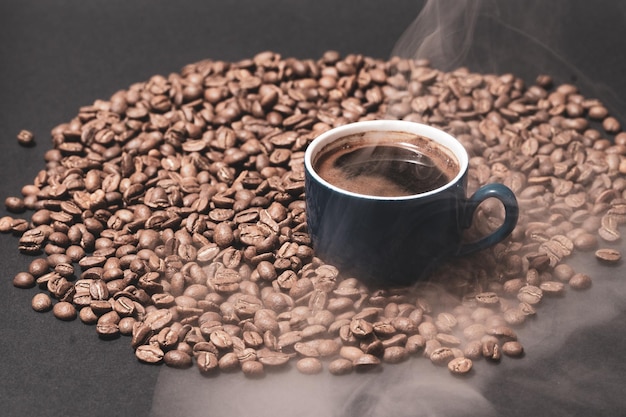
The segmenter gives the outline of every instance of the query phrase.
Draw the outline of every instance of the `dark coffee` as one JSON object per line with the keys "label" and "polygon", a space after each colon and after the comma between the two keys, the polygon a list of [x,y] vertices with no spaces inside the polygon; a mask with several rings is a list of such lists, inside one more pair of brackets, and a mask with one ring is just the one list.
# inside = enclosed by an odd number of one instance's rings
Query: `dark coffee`
{"label": "dark coffee", "polygon": [[459,173],[459,165],[452,153],[433,141],[419,136],[396,132],[391,132],[388,137],[379,138],[360,134],[348,137],[328,146],[320,152],[314,163],[316,172],[324,179],[335,186],[355,193],[387,197],[406,196],[424,193],[442,187],[453,179]]}

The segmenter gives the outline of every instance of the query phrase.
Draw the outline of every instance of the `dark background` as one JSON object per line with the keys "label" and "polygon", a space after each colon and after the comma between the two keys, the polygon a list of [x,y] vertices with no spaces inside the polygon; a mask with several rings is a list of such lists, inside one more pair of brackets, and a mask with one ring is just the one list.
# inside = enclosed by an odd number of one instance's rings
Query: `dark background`
{"label": "dark background", "polygon": [[[465,381],[452,380],[442,369],[433,374],[431,365],[420,359],[402,367],[388,367],[380,374],[346,379],[271,375],[271,382],[245,381],[239,374],[205,380],[195,370],[181,371],[138,364],[127,338],[110,341],[99,340],[93,328],[76,321],[68,323],[31,311],[30,300],[37,290],[18,290],[11,283],[14,274],[27,268],[30,259],[17,253],[17,238],[5,234],[0,237],[0,412],[3,416],[218,415],[253,415],[222,403],[243,403],[240,392],[263,404],[268,415],[292,415],[304,410],[312,415],[582,415],[619,416],[626,407],[622,393],[626,378],[623,354],[626,344],[626,280],[623,267],[599,269],[591,257],[575,259],[581,269],[594,272],[595,284],[589,292],[576,293],[542,307],[540,318],[520,332],[527,342],[527,357],[518,361],[507,360],[495,367],[480,363],[475,376]],[[0,198],[15,195],[44,167],[43,154],[50,147],[49,130],[77,115],[78,108],[152,76],[179,71],[185,64],[204,59],[240,60],[267,49],[287,56],[316,59],[329,49],[387,59],[404,31],[417,16],[425,2],[402,0],[369,1],[349,0],[240,0],[236,1],[92,0],[1,0],[0,13]],[[478,19],[470,48],[461,52],[461,62],[476,71],[512,72],[531,82],[538,73],[551,73],[558,82],[574,82],[586,96],[601,98],[624,124],[626,12],[618,2],[559,1],[545,2],[484,1],[479,11],[489,16]],[[22,128],[35,132],[37,147],[18,147],[15,137]],[[439,17],[464,2],[441,2]],[[294,409],[279,405],[286,389],[292,396]]]}

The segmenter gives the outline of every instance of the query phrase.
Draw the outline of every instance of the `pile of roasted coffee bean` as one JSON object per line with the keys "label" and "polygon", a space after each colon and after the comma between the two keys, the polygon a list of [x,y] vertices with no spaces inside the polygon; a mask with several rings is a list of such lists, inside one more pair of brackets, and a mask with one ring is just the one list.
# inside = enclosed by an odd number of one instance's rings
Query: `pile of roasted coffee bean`
{"label": "pile of roasted coffee bean", "polygon": [[[13,279],[15,287],[40,287],[31,304],[36,311],[50,311],[61,320],[81,319],[105,339],[127,335],[139,361],[183,368],[195,366],[203,373],[239,370],[251,377],[261,376],[270,369],[294,366],[301,372],[343,374],[422,356],[458,375],[472,371],[472,362],[481,358],[492,361],[524,354],[515,330],[536,313],[543,299],[590,287],[592,279],[563,262],[575,251],[594,251],[601,262],[618,263],[621,254],[609,245],[620,239],[619,225],[626,222],[626,134],[600,101],[583,97],[573,85],[552,86],[551,78],[541,75],[531,87],[513,75],[475,74],[463,68],[447,73],[430,67],[428,62],[393,58],[388,61],[328,51],[318,60],[285,58],[268,51],[238,62],[204,61],[185,66],[180,73],[153,77],[80,109],[75,118],[52,129],[53,148],[46,153],[46,166],[23,191],[23,196],[6,198],[6,208],[13,213],[31,212],[30,220],[11,215],[0,219],[0,231],[19,235],[19,251],[37,258]],[[520,199],[520,224],[507,240],[479,254],[447,263],[428,280],[409,288],[371,289],[316,257],[307,232],[304,198],[303,153],[308,143],[323,131],[349,122],[380,118],[400,118],[435,125],[455,135],[470,152],[469,189],[494,181],[508,185]],[[487,233],[501,222],[503,208],[490,200],[481,205],[468,239]],[[32,133],[20,132],[20,143],[32,143]]]}

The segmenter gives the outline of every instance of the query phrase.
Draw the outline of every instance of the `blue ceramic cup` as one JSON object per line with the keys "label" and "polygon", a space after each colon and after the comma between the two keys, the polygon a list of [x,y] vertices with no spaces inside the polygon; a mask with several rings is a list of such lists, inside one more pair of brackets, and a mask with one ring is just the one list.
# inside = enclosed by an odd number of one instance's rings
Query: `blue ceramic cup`
{"label": "blue ceramic cup", "polygon": [[[513,191],[501,184],[487,184],[467,198],[468,154],[459,141],[447,133],[433,127],[413,122],[394,120],[378,120],[352,123],[329,130],[312,141],[305,152],[305,190],[308,227],[316,254],[324,261],[338,266],[344,273],[352,275],[373,286],[395,286],[408,285],[426,277],[438,265],[447,258],[462,256],[487,248],[503,240],[513,231],[518,219],[518,205]],[[410,195],[385,196],[349,191],[326,180],[315,170],[318,158],[343,147],[350,146],[351,141],[367,141],[369,136],[380,138],[402,137],[407,135],[424,138],[428,147],[437,149],[456,166],[448,181],[434,189]],[[497,198],[505,207],[505,217],[502,225],[491,234],[469,243],[462,242],[463,231],[471,226],[474,213],[479,204],[489,198]]]}

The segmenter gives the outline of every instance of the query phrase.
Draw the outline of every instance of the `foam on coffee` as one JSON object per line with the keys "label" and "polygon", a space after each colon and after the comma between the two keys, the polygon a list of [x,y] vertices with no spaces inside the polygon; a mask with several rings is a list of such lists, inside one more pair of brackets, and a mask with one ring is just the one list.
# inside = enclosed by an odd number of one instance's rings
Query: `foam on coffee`
{"label": "foam on coffee", "polygon": [[326,181],[342,189],[359,194],[387,197],[409,196],[423,193],[437,189],[450,182],[459,173],[459,163],[449,150],[435,142],[422,136],[401,132],[368,132],[347,136],[327,146],[320,151],[314,162],[315,171]]}

